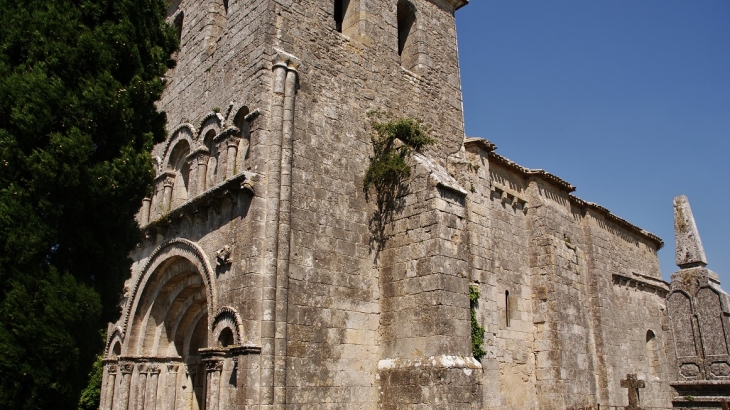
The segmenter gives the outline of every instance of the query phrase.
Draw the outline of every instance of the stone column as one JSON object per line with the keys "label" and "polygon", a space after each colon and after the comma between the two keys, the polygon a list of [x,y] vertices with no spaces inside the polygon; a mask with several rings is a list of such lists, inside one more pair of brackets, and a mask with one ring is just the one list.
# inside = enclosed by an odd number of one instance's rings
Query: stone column
{"label": "stone column", "polygon": [[199,155],[197,158],[197,164],[198,194],[202,194],[207,188],[207,167],[209,159],[209,155]]}
{"label": "stone column", "polygon": [[206,410],[219,410],[220,396],[220,377],[222,370],[222,361],[217,360],[206,361],[207,384],[206,382]]}
{"label": "stone column", "polygon": [[100,407],[103,410],[111,410],[113,406],[117,368],[117,364],[111,364],[107,366],[106,378],[103,387],[101,400]]}
{"label": "stone column", "polygon": [[277,264],[276,313],[275,341],[274,380],[274,405],[282,405],[286,403],[286,384],[287,328],[289,275],[291,220],[292,169],[294,120],[295,100],[300,60],[290,57],[287,61],[287,71],[285,79],[282,122],[281,167],[279,201],[280,205],[278,225],[279,223]]}
{"label": "stone column", "polygon": [[159,366],[155,365],[149,365],[148,368],[148,377],[145,396],[144,407],[145,410],[156,410],[157,396],[157,392],[158,382],[160,370]]}
{"label": "stone column", "polygon": [[172,195],[174,184],[174,179],[170,177],[166,177],[163,183],[164,190],[163,193],[162,209],[161,210],[163,214],[169,211],[172,203]]}
{"label": "stone column", "polygon": [[229,139],[227,141],[227,154],[226,177],[231,178],[237,172],[236,165],[236,159],[238,147],[238,144],[240,140],[239,138],[231,137],[229,135]]}
{"label": "stone column", "polygon": [[144,410],[145,398],[147,377],[148,373],[147,365],[143,363],[138,365],[139,371],[137,382],[137,393],[135,403],[135,410]]}
{"label": "stone column", "polygon": [[177,374],[179,366],[178,364],[168,364],[167,367],[168,372],[167,377],[167,390],[165,395],[167,399],[167,410],[175,410],[177,386]]}
{"label": "stone column", "polygon": [[186,158],[186,162],[189,170],[188,174],[187,189],[187,199],[191,199],[198,195],[197,172],[197,165],[198,161],[194,158],[196,154],[192,153]]}
{"label": "stone column", "polygon": [[149,198],[144,198],[142,201],[142,205],[140,217],[140,225],[145,225],[150,222],[149,221],[150,217],[151,199]]}
{"label": "stone column", "polygon": [[273,71],[273,90],[271,112],[271,137],[269,149],[269,165],[267,169],[267,180],[266,195],[270,199],[267,203],[264,247],[267,251],[264,260],[262,284],[264,297],[262,303],[261,341],[262,345],[261,358],[262,362],[261,375],[261,405],[270,406],[274,404],[274,388],[275,378],[274,371],[276,320],[277,301],[276,297],[279,226],[279,199],[281,187],[280,182],[281,169],[280,165],[281,157],[281,144],[283,133],[282,123],[284,114],[284,103],[285,83],[287,68],[287,54],[279,52],[274,58]]}
{"label": "stone column", "polygon": [[127,410],[129,402],[130,394],[131,382],[131,378],[134,367],[134,365],[130,363],[125,363],[119,366],[122,374],[122,379],[120,387],[120,397],[118,401],[115,400],[114,410]]}

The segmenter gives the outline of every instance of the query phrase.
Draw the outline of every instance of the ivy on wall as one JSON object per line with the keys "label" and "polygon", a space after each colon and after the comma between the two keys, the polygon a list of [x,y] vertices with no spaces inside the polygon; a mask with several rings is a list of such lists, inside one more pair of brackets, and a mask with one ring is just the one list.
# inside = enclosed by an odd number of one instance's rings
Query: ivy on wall
{"label": "ivy on wall", "polygon": [[480,294],[476,285],[469,285],[469,292],[470,306],[471,328],[472,350],[473,357],[479,360],[487,353],[483,350],[482,346],[484,342],[484,337],[485,331],[484,327],[479,324],[476,317],[476,310],[478,301]]}

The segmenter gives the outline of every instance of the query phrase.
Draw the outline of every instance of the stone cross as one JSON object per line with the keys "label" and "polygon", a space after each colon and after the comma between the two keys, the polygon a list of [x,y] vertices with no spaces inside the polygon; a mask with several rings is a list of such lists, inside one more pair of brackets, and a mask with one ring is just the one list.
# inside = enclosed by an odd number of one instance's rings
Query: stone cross
{"label": "stone cross", "polygon": [[645,388],[645,382],[642,380],[638,380],[636,374],[627,374],[627,379],[619,381],[622,388],[628,388],[628,393],[629,405],[624,409],[629,410],[643,410],[639,405],[639,388]]}
{"label": "stone cross", "polygon": [[687,197],[683,195],[681,195],[674,198],[674,215],[675,235],[676,257],[676,264],[681,268],[687,268],[697,266],[707,266],[707,261],[697,228]]}

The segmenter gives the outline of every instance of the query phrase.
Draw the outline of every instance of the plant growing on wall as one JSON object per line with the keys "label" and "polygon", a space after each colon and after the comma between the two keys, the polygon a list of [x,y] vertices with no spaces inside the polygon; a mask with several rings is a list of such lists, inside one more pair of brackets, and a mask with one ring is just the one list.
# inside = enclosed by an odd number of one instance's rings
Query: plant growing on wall
{"label": "plant growing on wall", "polygon": [[363,185],[364,191],[368,196],[373,188],[378,194],[396,189],[404,180],[410,176],[410,168],[406,161],[413,152],[421,152],[423,148],[434,143],[434,139],[428,135],[428,130],[419,120],[407,117],[399,119],[384,121],[388,115],[381,112],[370,112],[369,115],[373,132],[371,139],[373,144],[374,152],[364,178]]}
{"label": "plant growing on wall", "polygon": [[378,242],[379,247],[383,245],[385,237],[385,228],[392,219],[393,214],[399,207],[397,201],[406,191],[405,181],[410,175],[411,169],[406,160],[415,152],[420,152],[426,147],[436,142],[429,134],[429,129],[420,121],[410,117],[394,119],[387,114],[379,111],[375,111],[368,114],[373,132],[371,138],[373,145],[373,153],[363,181],[363,190],[368,201],[374,193],[377,211],[370,221],[370,225],[374,240]]}
{"label": "plant growing on wall", "polygon": [[480,296],[477,286],[471,284],[469,287],[470,310],[471,324],[471,329],[472,349],[473,357],[479,360],[486,354],[482,347],[484,340],[485,328],[478,323],[476,316],[476,311],[478,300]]}

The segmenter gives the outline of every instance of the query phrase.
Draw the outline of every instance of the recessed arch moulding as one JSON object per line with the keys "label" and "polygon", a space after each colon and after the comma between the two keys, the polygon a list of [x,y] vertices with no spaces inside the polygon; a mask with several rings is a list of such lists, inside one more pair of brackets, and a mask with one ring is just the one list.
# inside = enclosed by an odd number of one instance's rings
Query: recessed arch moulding
{"label": "recessed arch moulding", "polygon": [[214,187],[250,169],[249,159],[251,134],[249,121],[256,116],[250,114],[248,106],[231,104],[223,115],[217,110],[211,112],[202,118],[198,128],[189,123],[182,123],[171,129],[169,137],[158,150],[158,155],[154,157],[156,174],[151,195],[143,200],[143,205],[137,218],[142,227],[169,214],[182,205],[199,197]]}
{"label": "recessed arch moulding", "polygon": [[217,274],[207,255],[195,242],[182,238],[174,238],[159,245],[142,263],[127,282],[120,320],[110,327],[105,352],[101,409],[153,408],[188,409],[225,408],[236,401],[238,385],[237,370],[242,356],[260,351],[257,346],[243,344],[243,323],[237,308],[230,306],[219,306],[218,295]]}

